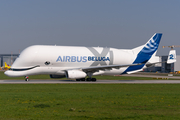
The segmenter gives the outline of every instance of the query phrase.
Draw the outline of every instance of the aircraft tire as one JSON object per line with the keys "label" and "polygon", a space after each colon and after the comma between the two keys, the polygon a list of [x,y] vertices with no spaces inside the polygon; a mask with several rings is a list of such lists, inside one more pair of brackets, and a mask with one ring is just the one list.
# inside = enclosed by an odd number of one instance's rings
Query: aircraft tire
{"label": "aircraft tire", "polygon": [[84,81],[85,81],[85,78],[83,78],[79,80]]}
{"label": "aircraft tire", "polygon": [[76,81],[85,81],[85,78],[80,78],[82,79],[76,79]]}
{"label": "aircraft tire", "polygon": [[87,78],[86,81],[92,81],[92,79],[91,78]]}
{"label": "aircraft tire", "polygon": [[92,78],[92,81],[95,82],[96,80],[96,78]]}

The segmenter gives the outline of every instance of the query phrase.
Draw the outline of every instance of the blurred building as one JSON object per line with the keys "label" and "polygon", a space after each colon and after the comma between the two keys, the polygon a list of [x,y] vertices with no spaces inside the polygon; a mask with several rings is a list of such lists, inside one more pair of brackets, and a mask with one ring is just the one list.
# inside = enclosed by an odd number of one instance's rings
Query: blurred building
{"label": "blurred building", "polygon": [[0,60],[1,62],[0,63],[1,67],[4,66],[4,62],[6,62],[10,67],[12,65],[15,60],[19,55],[20,54],[0,54]]}
{"label": "blurred building", "polygon": [[178,62],[174,63],[174,71],[180,71],[180,55],[177,55],[176,57],[177,61]]}

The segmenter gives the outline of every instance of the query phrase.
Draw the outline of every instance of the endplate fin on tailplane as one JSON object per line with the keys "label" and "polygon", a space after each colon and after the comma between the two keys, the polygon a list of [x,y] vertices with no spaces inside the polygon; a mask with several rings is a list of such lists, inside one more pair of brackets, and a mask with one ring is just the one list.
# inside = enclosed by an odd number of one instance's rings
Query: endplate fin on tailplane
{"label": "endplate fin on tailplane", "polygon": [[169,64],[176,62],[176,50],[170,50],[167,62]]}

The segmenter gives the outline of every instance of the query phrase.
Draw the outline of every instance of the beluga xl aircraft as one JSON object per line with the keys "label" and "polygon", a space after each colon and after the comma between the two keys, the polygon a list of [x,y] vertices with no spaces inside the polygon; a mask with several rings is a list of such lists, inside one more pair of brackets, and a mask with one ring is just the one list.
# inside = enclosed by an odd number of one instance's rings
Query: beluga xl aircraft
{"label": "beluga xl aircraft", "polygon": [[[155,33],[146,44],[140,46],[132,49],[118,49],[114,48],[92,47],[58,46],[41,45],[37,45],[31,46],[22,51],[22,52],[19,56],[15,61],[9,70],[5,72],[5,75],[13,77],[25,76],[27,82],[28,78],[27,76],[41,74],[49,74],[51,78],[64,78],[75,79],[78,81],[96,81],[96,79],[91,76],[100,75],[117,75],[135,73],[155,64],[160,63],[159,59],[155,55],[159,46],[162,35],[161,33]],[[168,63],[172,63],[176,61],[175,52],[171,52],[171,56],[168,60]]]}

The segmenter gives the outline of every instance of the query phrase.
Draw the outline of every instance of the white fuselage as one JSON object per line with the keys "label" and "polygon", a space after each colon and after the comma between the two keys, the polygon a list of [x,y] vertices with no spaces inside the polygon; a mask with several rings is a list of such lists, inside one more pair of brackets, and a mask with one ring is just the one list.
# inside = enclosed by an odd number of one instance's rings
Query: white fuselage
{"label": "white fuselage", "polygon": [[[92,47],[82,47],[60,46],[52,46],[38,45],[34,45],[36,46],[31,46],[25,49],[15,61],[13,64],[11,68],[14,69],[19,69],[17,70],[11,71],[7,71],[6,74],[11,73],[8,75],[13,77],[20,76],[25,76],[39,74],[55,74],[60,75],[64,74],[64,70],[78,69],[83,68],[95,66],[112,65],[117,65],[132,64],[135,59],[137,55],[132,52],[134,51],[130,50],[124,50],[112,48]],[[122,67],[124,68],[108,70],[102,71],[101,71],[93,73],[93,75],[103,74],[108,75],[118,75],[124,72],[127,68],[128,67]],[[34,69],[29,69],[29,68],[33,68]],[[39,67],[34,67],[37,66]]]}

